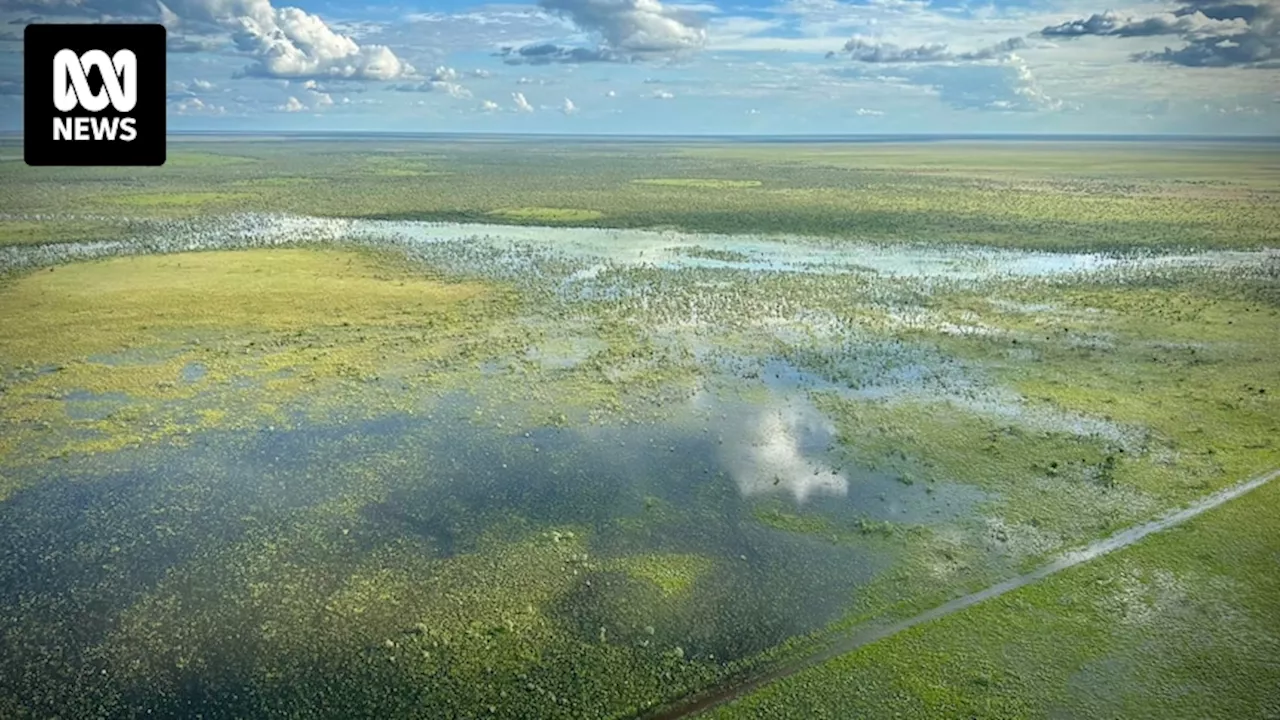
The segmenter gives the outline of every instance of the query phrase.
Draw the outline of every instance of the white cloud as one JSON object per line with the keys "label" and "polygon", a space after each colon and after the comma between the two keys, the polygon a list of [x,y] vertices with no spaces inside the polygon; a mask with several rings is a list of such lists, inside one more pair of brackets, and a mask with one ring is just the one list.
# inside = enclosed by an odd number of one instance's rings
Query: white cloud
{"label": "white cloud", "polygon": [[856,116],[873,117],[882,116],[886,113],[882,111],[864,108],[858,108],[855,112]]}
{"label": "white cloud", "polygon": [[1280,69],[1280,0],[1184,0],[1176,8],[1147,15],[1124,15],[1109,11],[1044,27],[1039,33],[1047,37],[1077,38],[1084,36],[1108,36],[1126,38],[1171,36],[1185,42],[1181,48],[1166,47],[1132,54],[1133,60],[1191,67],[1250,67],[1262,69]]}
{"label": "white cloud", "polygon": [[705,44],[707,36],[704,24],[696,13],[673,7],[667,7],[657,0],[541,0],[540,7],[568,16],[579,28],[600,33],[608,47],[616,51],[645,54],[654,53],[666,53],[697,48]]}
{"label": "white cloud", "polygon": [[224,106],[207,103],[199,98],[192,97],[181,101],[173,105],[174,112],[179,115],[221,115],[227,113]]}
{"label": "white cloud", "polygon": [[532,106],[527,100],[523,93],[517,92],[513,92],[511,96],[517,112],[526,113],[530,113],[534,112],[534,108]]}
{"label": "white cloud", "polygon": [[294,96],[290,96],[285,104],[275,107],[278,111],[294,113],[292,112],[300,112],[306,110],[306,106]]}
{"label": "white cloud", "polygon": [[578,113],[578,107],[569,98],[565,98],[561,107],[561,112],[567,115]]}
{"label": "white cloud", "polygon": [[721,454],[742,495],[753,496],[784,492],[791,494],[797,502],[803,502],[813,495],[829,495],[842,496],[848,493],[848,480],[842,473],[808,457],[804,449],[804,439],[831,435],[833,429],[828,421],[811,408],[800,406],[766,411],[746,420],[740,432],[726,442]]}
{"label": "white cloud", "polygon": [[481,112],[490,113],[495,112],[499,109],[499,105],[497,103],[490,100],[483,100],[481,103],[479,108]]}
{"label": "white cloud", "polygon": [[[990,60],[1006,56],[1014,51],[1027,47],[1026,41],[1020,37],[1011,37],[997,43],[966,52],[953,52],[946,44],[933,43],[910,47],[904,47],[885,41],[856,35],[845,43],[843,50],[852,60],[868,63],[913,63],[975,61]],[[833,51],[829,56],[837,56]]]}
{"label": "white cloud", "polygon": [[[443,92],[454,98],[465,99],[472,98],[472,92],[458,83],[446,80],[436,79],[429,79],[419,83],[403,83],[391,85],[390,89],[402,92]],[[450,77],[449,73],[441,73],[448,68],[438,68],[436,72],[432,74],[431,78],[444,77]]]}
{"label": "white cloud", "polygon": [[256,57],[257,62],[245,69],[245,74],[287,78],[324,77],[378,80],[390,80],[414,74],[414,69],[384,45],[361,45],[349,36],[336,32],[320,17],[295,7],[276,8],[267,0],[173,0],[160,10],[173,26],[212,24],[229,31],[237,48]]}
{"label": "white cloud", "polygon": [[608,62],[622,62],[677,55],[702,48],[707,42],[706,24],[694,8],[663,4],[658,0],[540,0],[539,7],[568,20],[578,29],[599,36],[600,44],[596,47],[570,47],[547,43],[532,43],[519,47],[505,46],[500,54],[508,64],[530,64]]}
{"label": "white cloud", "polygon": [[674,99],[675,95],[669,91],[661,90],[655,90],[651,95],[652,98],[665,100]]}
{"label": "white cloud", "polygon": [[441,82],[450,82],[458,79],[459,74],[455,69],[443,66],[438,66],[428,78],[430,81]]}

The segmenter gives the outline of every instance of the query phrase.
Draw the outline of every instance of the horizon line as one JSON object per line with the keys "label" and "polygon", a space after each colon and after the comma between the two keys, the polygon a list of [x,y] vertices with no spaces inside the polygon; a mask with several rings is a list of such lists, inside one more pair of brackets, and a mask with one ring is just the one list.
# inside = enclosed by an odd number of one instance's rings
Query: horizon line
{"label": "horizon line", "polygon": [[[1155,133],[926,133],[630,133],[497,132],[380,130],[296,130],[185,129],[168,131],[166,137],[200,136],[253,137],[273,136],[324,137],[336,136],[365,137],[508,138],[571,139],[650,139],[654,140],[699,139],[801,140],[806,139],[837,140],[899,140],[903,141],[940,140],[1105,140],[1132,141],[1187,140],[1227,142],[1280,142],[1280,135]],[[23,138],[22,130],[0,130],[0,138]]]}

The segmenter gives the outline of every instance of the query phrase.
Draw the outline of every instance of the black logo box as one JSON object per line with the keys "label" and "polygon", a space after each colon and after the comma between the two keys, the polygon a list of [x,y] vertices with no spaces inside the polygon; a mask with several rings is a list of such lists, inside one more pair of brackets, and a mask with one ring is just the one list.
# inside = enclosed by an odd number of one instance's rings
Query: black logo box
{"label": "black logo box", "polygon": [[[166,158],[166,29],[160,24],[32,24],[26,26],[24,38],[24,160],[31,166],[160,166]],[[137,69],[137,103],[128,113],[117,112],[111,104],[96,113],[77,107],[69,112],[60,112],[54,103],[54,56],[66,48],[80,55],[91,50],[100,50],[110,57],[125,48],[135,53]],[[131,140],[54,140],[55,118],[98,117],[108,122],[113,118],[133,118],[136,137]],[[94,91],[102,87],[102,80],[96,71],[89,70],[89,84]]]}

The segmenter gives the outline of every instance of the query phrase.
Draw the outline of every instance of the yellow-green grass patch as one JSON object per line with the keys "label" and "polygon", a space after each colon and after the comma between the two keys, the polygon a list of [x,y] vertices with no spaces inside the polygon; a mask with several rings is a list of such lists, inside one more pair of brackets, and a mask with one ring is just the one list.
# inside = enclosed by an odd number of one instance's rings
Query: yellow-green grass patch
{"label": "yellow-green grass patch", "polygon": [[[33,440],[69,437],[55,431],[75,428],[84,431],[53,452],[103,452],[213,426],[252,424],[251,418],[280,420],[280,404],[319,389],[316,383],[362,386],[385,372],[398,372],[445,358],[465,361],[488,346],[504,348],[509,344],[501,330],[485,331],[509,308],[507,295],[481,283],[436,281],[364,252],[287,249],[194,253],[120,258],[62,266],[30,273],[0,286],[0,306],[6,330],[0,334],[0,369],[12,379],[0,400],[0,420],[14,430],[0,439],[0,458],[32,453]],[[68,392],[124,395],[126,405],[104,416],[81,418],[68,416]],[[154,350],[146,362],[117,362],[110,358]],[[199,380],[182,379],[189,363],[200,363]],[[227,407],[232,402],[237,411],[220,415],[199,411]],[[246,378],[256,380],[251,390],[235,384]],[[340,399],[343,393],[327,392],[319,396]],[[199,405],[183,405],[197,397],[206,398]],[[0,498],[14,488],[0,487]]]}
{"label": "yellow-green grass patch", "polygon": [[539,207],[527,207],[502,208],[490,211],[490,215],[506,219],[526,221],[565,222],[582,222],[603,218],[605,213],[595,210],[579,208]]}
{"label": "yellow-green grass patch", "polygon": [[98,220],[65,220],[61,219],[35,220],[21,220],[5,219],[0,221],[0,245],[17,245],[90,241],[116,239],[121,233],[121,224]]}
{"label": "yellow-green grass patch", "polygon": [[633,180],[633,184],[656,186],[708,189],[736,189],[760,187],[763,183],[759,180],[748,180],[705,178],[647,178]]}
{"label": "yellow-green grass patch", "polygon": [[255,198],[255,194],[238,192],[198,191],[188,191],[184,192],[156,192],[104,195],[94,199],[95,204],[143,208],[179,209],[226,205]]}
{"label": "yellow-green grass patch", "polygon": [[664,597],[672,597],[686,594],[698,579],[712,569],[714,563],[710,558],[691,554],[651,554],[625,557],[613,561],[612,566],[634,578],[651,582],[658,587]]}
{"label": "yellow-green grass patch", "polygon": [[179,168],[198,167],[202,168],[249,164],[256,164],[260,162],[258,158],[237,155],[194,151],[182,151],[178,152],[171,152],[166,156],[165,167],[172,168]]}

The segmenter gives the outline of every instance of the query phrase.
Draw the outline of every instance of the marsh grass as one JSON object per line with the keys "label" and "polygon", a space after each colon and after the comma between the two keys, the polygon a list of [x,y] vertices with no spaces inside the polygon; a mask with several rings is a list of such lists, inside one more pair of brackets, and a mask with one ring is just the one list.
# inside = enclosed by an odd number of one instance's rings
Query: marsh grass
{"label": "marsh grass", "polygon": [[639,185],[666,187],[709,189],[732,189],[755,188],[763,185],[761,180],[744,180],[705,178],[644,178],[631,181]]}
{"label": "marsh grass", "polygon": [[502,219],[525,221],[536,221],[556,223],[573,223],[601,219],[605,214],[595,210],[577,208],[547,207],[512,207],[493,210],[489,214]]}
{"label": "marsh grass", "polygon": [[[848,239],[983,244],[1022,248],[1119,250],[1124,248],[1259,247],[1277,242],[1280,222],[1273,210],[1280,189],[1274,181],[1275,149],[1271,146],[1104,146],[932,144],[926,147],[796,146],[647,147],[644,152],[620,145],[488,144],[372,140],[275,143],[178,143],[171,153],[180,160],[143,179],[128,178],[136,189],[119,193],[120,171],[107,168],[58,169],[0,168],[0,182],[12,213],[61,212],[71,206],[170,217],[195,216],[211,210],[279,211],[336,216],[483,222],[501,210],[544,209],[510,217],[511,221],[628,228],[668,227],[700,232],[774,233]],[[317,182],[254,185],[254,193],[244,193],[245,184],[277,177],[313,177]]]}
{"label": "marsh grass", "polygon": [[720,718],[805,718],[844,715],[934,717],[1041,716],[1054,713],[1152,718],[1196,716],[1253,717],[1279,702],[1280,672],[1273,661],[1280,642],[1274,598],[1280,591],[1273,563],[1280,539],[1269,520],[1280,503],[1280,487],[1272,483],[1177,528],[1147,538],[1132,547],[948,617],[918,627],[772,685],[710,715]]}
{"label": "marsh grass", "polygon": [[[254,423],[249,415],[198,414],[194,423],[180,405],[189,401],[212,410],[237,393],[238,378],[257,378],[271,391],[264,408],[314,390],[319,382],[361,383],[408,363],[423,363],[474,352],[480,345],[457,340],[501,316],[512,301],[508,292],[479,283],[432,280],[367,252],[284,249],[120,258],[60,267],[26,275],[0,287],[0,305],[9,315],[0,348],[8,384],[0,409],[13,429],[0,444],[12,462],[19,447],[43,447],[49,427],[70,424],[95,431],[46,452],[99,451],[188,432],[220,419]],[[72,390],[93,393],[123,393],[135,403],[131,410],[81,423],[64,415],[61,398]],[[138,348],[153,349],[163,360],[140,363],[104,363],[93,358]],[[206,370],[197,382],[181,383],[183,368],[196,361]]]}
{"label": "marsh grass", "polygon": [[34,219],[5,217],[0,219],[0,246],[104,241],[124,239],[131,236],[136,228],[126,221],[103,218],[84,219],[76,218],[50,218]]}
{"label": "marsh grass", "polygon": [[[0,660],[0,715],[188,715],[211,706],[230,714],[563,717],[625,716],[808,647],[831,630],[912,613],[1006,577],[1061,549],[1146,518],[1280,461],[1279,307],[1273,258],[1206,256],[1201,268],[1124,257],[1102,268],[1045,273],[955,242],[1117,251],[1275,245],[1271,151],[1210,153],[1194,148],[1091,149],[659,147],[655,149],[384,141],[182,146],[191,155],[120,194],[116,169],[0,171],[18,218],[9,237],[30,244],[92,235],[96,221],[28,219],[82,202],[114,217],[142,217],[150,234],[89,263],[42,249],[0,283],[0,423],[0,535],[11,541],[0,565],[11,624]],[[1172,715],[1238,715],[1247,702],[1269,702],[1267,577],[1268,525],[1237,507],[1245,562],[1234,571],[1229,527],[1204,532],[1205,556],[1158,536],[1093,570],[1086,567],[855,654],[750,698],[729,713],[1040,715],[1060,706],[1125,716],[1149,698]],[[672,236],[664,266],[616,252],[628,237],[560,254],[550,228],[508,244],[463,234],[438,242],[354,232],[354,224],[277,215],[220,216],[226,209],[415,218],[542,224],[752,231],[743,245]],[[680,264],[679,256],[747,265],[773,228],[789,234],[766,248],[820,254],[794,236],[819,233],[823,251],[876,249],[878,267]],[[730,460],[763,448],[806,477],[742,485]],[[1215,691],[1241,685],[1240,701],[1169,695],[1154,676],[1164,672]],[[845,494],[789,495],[813,471],[846,480]],[[875,245],[845,246],[848,238],[931,242],[943,259]],[[758,188],[688,185],[691,178],[768,177]],[[1176,633],[1168,643],[1132,629],[1158,615]],[[298,246],[180,253],[190,247],[280,242]],[[1237,680],[1199,671],[1202,660],[1233,668]],[[1153,641],[1162,659],[1146,664],[1139,649]],[[760,426],[793,443],[760,442]]]}

